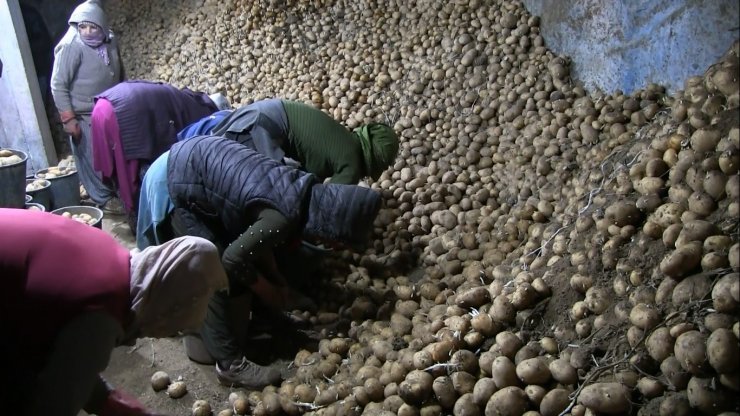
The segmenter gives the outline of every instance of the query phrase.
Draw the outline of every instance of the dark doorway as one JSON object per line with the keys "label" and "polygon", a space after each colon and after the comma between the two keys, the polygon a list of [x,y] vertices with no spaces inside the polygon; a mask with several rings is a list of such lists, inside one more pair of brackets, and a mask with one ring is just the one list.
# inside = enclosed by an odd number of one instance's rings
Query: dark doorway
{"label": "dark doorway", "polygon": [[53,48],[52,39],[42,16],[36,8],[32,6],[24,4],[20,4],[21,11],[29,42],[40,90],[44,102],[44,106],[48,108],[50,99],[50,80],[52,68],[53,56]]}

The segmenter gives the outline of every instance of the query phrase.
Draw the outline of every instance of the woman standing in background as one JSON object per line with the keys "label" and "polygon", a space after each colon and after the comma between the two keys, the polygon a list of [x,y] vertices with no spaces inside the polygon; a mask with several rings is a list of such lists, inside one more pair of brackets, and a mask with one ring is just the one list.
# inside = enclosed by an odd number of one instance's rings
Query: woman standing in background
{"label": "woman standing in background", "polygon": [[54,50],[55,55],[51,81],[51,91],[65,131],[72,137],[71,146],[81,183],[95,204],[109,212],[122,213],[123,208],[111,184],[105,183],[100,175],[94,171],[92,161],[92,142],[90,122],[95,95],[121,82],[124,76],[117,43],[108,25],[106,16],[98,0],[88,0],[76,7],[68,21],[70,28]]}

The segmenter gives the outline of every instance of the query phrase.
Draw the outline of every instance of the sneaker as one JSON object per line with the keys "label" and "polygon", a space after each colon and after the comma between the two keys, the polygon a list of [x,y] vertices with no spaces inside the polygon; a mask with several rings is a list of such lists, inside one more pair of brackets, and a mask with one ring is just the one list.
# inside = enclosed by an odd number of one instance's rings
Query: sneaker
{"label": "sneaker", "polygon": [[243,357],[239,360],[234,360],[227,369],[222,368],[219,362],[216,363],[217,378],[222,385],[234,387],[242,387],[253,390],[260,390],[269,385],[273,385],[279,382],[282,377],[280,372],[273,368],[265,366],[261,366],[246,359],[246,357]]}
{"label": "sneaker", "polygon": [[116,215],[122,215],[126,214],[126,212],[122,202],[119,198],[113,197],[98,207],[105,213]]}

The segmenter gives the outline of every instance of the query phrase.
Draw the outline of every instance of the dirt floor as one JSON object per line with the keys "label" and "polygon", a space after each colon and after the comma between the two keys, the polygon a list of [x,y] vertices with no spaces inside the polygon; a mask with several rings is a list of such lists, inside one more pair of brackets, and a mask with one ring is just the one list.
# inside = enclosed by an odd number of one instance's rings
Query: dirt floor
{"label": "dirt floor", "polygon": [[[229,407],[228,398],[230,393],[239,389],[223,386],[217,381],[214,366],[197,364],[187,358],[181,338],[168,338],[162,339],[142,338],[133,346],[122,346],[115,349],[104,377],[114,385],[137,397],[152,410],[171,416],[190,415],[193,402],[200,399],[207,400],[212,407],[214,416],[220,411]],[[272,356],[260,356],[256,353],[251,358],[255,361],[272,365],[286,375],[290,373],[289,365],[295,355],[296,349],[305,347],[313,350],[311,339],[317,339],[317,334],[310,331],[301,330],[290,333],[285,333],[278,335],[266,333],[256,334],[253,343],[256,351],[270,351]],[[177,399],[170,398],[165,391],[156,392],[151,388],[150,377],[157,371],[165,371],[173,381],[181,380],[185,382],[188,392],[184,397]],[[123,216],[106,215],[103,222],[103,229],[111,234],[129,248],[135,248],[135,239]],[[301,339],[300,345],[295,343],[296,339]],[[88,415],[84,411],[77,416]]]}

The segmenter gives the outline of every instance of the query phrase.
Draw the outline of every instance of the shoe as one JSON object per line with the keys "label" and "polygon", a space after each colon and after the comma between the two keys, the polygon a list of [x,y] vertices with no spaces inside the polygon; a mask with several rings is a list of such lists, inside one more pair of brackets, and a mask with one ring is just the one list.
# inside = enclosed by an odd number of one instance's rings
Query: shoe
{"label": "shoe", "polygon": [[280,372],[273,368],[265,366],[261,366],[246,359],[246,357],[242,357],[241,359],[232,361],[227,369],[222,368],[219,362],[216,363],[217,378],[222,385],[233,387],[242,387],[253,390],[260,390],[269,385],[274,385],[280,381],[282,377]]}
{"label": "shoe", "polygon": [[98,206],[104,212],[113,215],[125,215],[126,211],[121,200],[117,197],[113,197],[107,201],[103,204]]}
{"label": "shoe", "polygon": [[216,361],[207,350],[201,338],[197,335],[185,335],[183,338],[183,343],[186,354],[190,360],[200,364],[212,365],[216,363]]}

